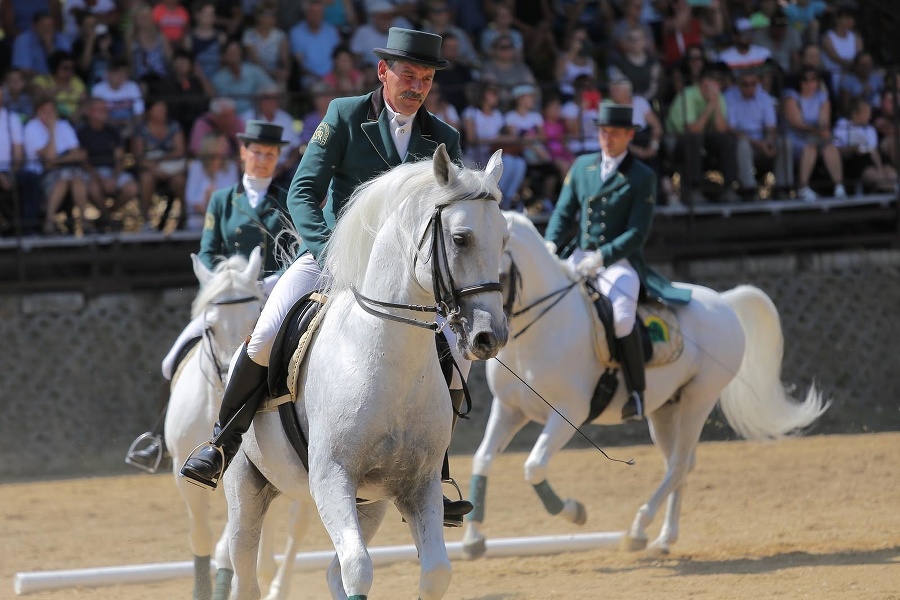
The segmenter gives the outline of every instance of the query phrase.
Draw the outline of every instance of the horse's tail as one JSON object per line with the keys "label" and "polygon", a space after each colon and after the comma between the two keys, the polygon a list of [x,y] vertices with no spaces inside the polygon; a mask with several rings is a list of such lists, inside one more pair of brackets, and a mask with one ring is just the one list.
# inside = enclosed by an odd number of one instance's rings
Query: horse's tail
{"label": "horse's tail", "polygon": [[730,426],[745,439],[775,439],[799,432],[813,423],[829,407],[813,383],[803,402],[794,401],[780,379],[783,354],[783,336],[779,314],[773,302],[764,292],[753,286],[743,285],[723,293],[723,297],[736,312],[746,339],[744,357],[738,373],[720,395],[720,405]]}

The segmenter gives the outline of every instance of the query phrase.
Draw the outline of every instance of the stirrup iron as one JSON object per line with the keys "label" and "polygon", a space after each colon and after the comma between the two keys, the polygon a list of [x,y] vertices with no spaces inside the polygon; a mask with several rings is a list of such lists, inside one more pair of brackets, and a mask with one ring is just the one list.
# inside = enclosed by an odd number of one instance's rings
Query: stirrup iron
{"label": "stirrup iron", "polygon": [[[161,435],[150,432],[145,432],[136,438],[129,447],[124,462],[129,465],[133,466],[146,472],[152,474],[156,474],[163,457],[163,441]],[[154,441],[157,443],[157,451],[155,459],[151,464],[143,464],[137,461],[133,458],[136,451],[150,447]]]}
{"label": "stirrup iron", "polygon": [[222,467],[219,471],[216,476],[212,478],[213,485],[211,486],[187,476],[182,473],[184,463],[179,471],[179,475],[190,483],[208,491],[215,491],[224,474],[226,463],[224,451],[223,447],[215,445],[212,440],[207,440],[194,448],[185,460],[185,463],[196,454],[198,450],[207,446],[211,447],[218,452],[222,460]]}

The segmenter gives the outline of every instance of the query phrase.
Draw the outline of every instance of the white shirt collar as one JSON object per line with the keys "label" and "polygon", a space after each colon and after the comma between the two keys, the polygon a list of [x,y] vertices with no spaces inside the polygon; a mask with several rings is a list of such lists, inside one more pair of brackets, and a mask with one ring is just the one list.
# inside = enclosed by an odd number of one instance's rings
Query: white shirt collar
{"label": "white shirt collar", "polygon": [[392,138],[401,160],[405,159],[407,153],[411,135],[413,117],[408,115],[404,115],[393,110],[387,102],[385,102],[385,108],[388,112],[390,119],[390,129]]}
{"label": "white shirt collar", "polygon": [[616,157],[603,156],[601,160],[601,173],[604,179],[612,175],[612,173],[616,171],[622,163],[628,154],[628,150],[626,150]]}
{"label": "white shirt collar", "polygon": [[392,109],[389,103],[385,102],[385,107],[392,123],[396,123],[398,125],[406,125],[412,118],[412,116],[402,114],[397,112]]}
{"label": "white shirt collar", "polygon": [[259,178],[251,177],[245,173],[242,175],[242,182],[251,208],[255,209],[265,196],[273,178]]}

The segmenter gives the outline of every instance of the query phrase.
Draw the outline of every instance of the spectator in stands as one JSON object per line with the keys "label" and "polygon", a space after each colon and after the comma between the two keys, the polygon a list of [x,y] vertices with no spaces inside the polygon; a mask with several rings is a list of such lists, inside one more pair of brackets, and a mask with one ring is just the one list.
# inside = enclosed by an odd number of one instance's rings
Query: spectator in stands
{"label": "spectator in stands", "polygon": [[165,97],[169,104],[169,116],[178,122],[184,132],[189,132],[194,122],[203,115],[209,105],[209,98],[215,95],[215,90],[210,82],[202,75],[202,71],[196,67],[189,52],[183,49],[178,49],[173,53],[172,70],[172,76],[151,86],[150,94]]}
{"label": "spectator in stands", "polygon": [[819,196],[809,187],[811,174],[820,155],[834,184],[834,196],[840,198],[846,197],[840,155],[832,142],[831,125],[831,103],[818,71],[813,68],[806,67],[801,70],[799,81],[799,90],[788,89],[783,99],[783,109],[795,160],[799,160],[798,171],[798,198],[812,203]]}
{"label": "spectator in stands", "polygon": [[199,151],[202,140],[209,133],[216,132],[226,136],[229,142],[230,157],[236,159],[239,155],[239,143],[237,135],[243,132],[245,126],[243,120],[239,117],[234,99],[227,97],[217,97],[210,100],[209,110],[195,122],[190,132],[188,151],[191,157],[196,157]]}
{"label": "spectator in stands", "polygon": [[793,159],[790,149],[779,143],[775,99],[763,90],[757,71],[753,70],[745,70],[738,73],[737,86],[731,86],[724,92],[728,111],[728,123],[737,140],[737,158],[738,174],[743,196],[748,197],[757,194],[757,179],[754,173],[761,174],[774,167],[776,184],[780,188],[788,188],[791,184],[792,169],[790,167]]}
{"label": "spectator in stands", "polygon": [[586,27],[590,37],[597,45],[605,48],[611,38],[611,33],[615,20],[615,16],[610,0],[558,0],[553,3],[555,11],[555,19],[554,26],[558,39],[566,39],[572,30],[577,27]]}
{"label": "spectator in stands", "polygon": [[710,159],[716,159],[723,176],[725,186],[720,200],[724,202],[738,202],[739,198],[734,189],[737,178],[736,147],[734,136],[730,131],[727,106],[722,90],[725,79],[720,65],[708,65],[701,74],[699,83],[685,88],[674,100],[669,110],[666,126],[667,131],[678,136],[668,139],[673,148],[669,155],[681,157],[684,170],[682,180],[689,191],[687,198],[692,205],[705,202],[700,187],[703,180],[703,172]]}
{"label": "spectator in stands", "polygon": [[617,52],[610,55],[607,62],[607,72],[609,80],[626,79],[630,81],[633,87],[633,93],[650,101],[655,99],[659,90],[659,85],[661,74],[661,66],[655,56],[647,53],[645,34],[643,28],[635,27],[627,32],[622,41],[624,52]]}
{"label": "spectator in stands", "polygon": [[530,29],[528,36],[529,43],[525,46],[525,61],[530,67],[538,82],[554,82],[556,65],[560,52],[552,28],[552,23],[549,19],[539,23]]}
{"label": "spectator in stands", "polygon": [[[542,113],[545,138],[544,143],[552,162],[556,168],[558,181],[562,181],[569,170],[574,160],[574,156],[568,147],[566,123],[561,114],[562,103],[557,95],[551,94],[543,98]],[[551,196],[555,201],[556,193]]]}
{"label": "spectator in stands", "polygon": [[892,165],[896,164],[897,149],[895,144],[896,140],[895,121],[894,123],[896,109],[895,104],[896,99],[894,90],[889,89],[885,89],[882,93],[880,104],[876,115],[873,120],[873,124],[879,136],[879,148],[885,161]]}
{"label": "spectator in stands", "polygon": [[843,114],[849,114],[851,100],[861,96],[874,108],[879,108],[881,100],[881,95],[885,87],[884,74],[875,69],[872,54],[866,51],[861,51],[854,59],[852,71],[842,77],[840,89]]}
{"label": "spectator in stands", "polygon": [[168,39],[162,35],[153,18],[152,9],[148,4],[138,3],[132,10],[131,20],[126,35],[127,56],[130,61],[131,78],[135,81],[140,82],[148,78],[166,78],[168,74],[168,66],[172,53],[171,45]]}
{"label": "spectator in stands", "polygon": [[216,17],[214,0],[205,0],[200,2],[194,12],[194,25],[189,34],[183,38],[183,46],[192,56],[200,71],[207,80],[211,80],[214,75],[221,65],[221,56],[226,40],[225,34],[215,27]]}
{"label": "spectator in stands", "polygon": [[302,117],[302,128],[298,137],[299,145],[299,154],[302,156],[317,127],[322,121],[326,113],[329,104],[336,96],[335,88],[323,80],[312,85],[310,89],[310,93],[312,97],[312,110]]}
{"label": "spectator in stands", "polygon": [[222,57],[222,65],[212,78],[212,83],[218,95],[233,97],[239,114],[253,108],[253,98],[258,90],[270,86],[275,83],[269,76],[264,69],[252,63],[245,61],[243,48],[238,40],[229,40],[223,48]]}
{"label": "spectator in stands", "polygon": [[[771,27],[771,21],[777,13],[784,14],[779,4],[778,0],[760,0],[756,3],[755,10],[751,9],[745,12],[749,12],[749,18],[755,30],[759,32],[767,28]],[[785,25],[787,25],[787,19],[785,15]]]}
{"label": "spectator in stands", "polygon": [[863,193],[864,187],[881,192],[897,192],[897,173],[891,165],[884,164],[879,149],[877,131],[871,123],[872,107],[865,98],[857,97],[850,104],[849,118],[841,118],[836,122],[833,132],[834,144],[841,156],[844,175],[846,180],[857,184],[857,193]]}
{"label": "spectator in stands", "polygon": [[615,23],[612,34],[615,50],[621,53],[625,53],[627,49],[626,37],[630,31],[636,28],[640,28],[644,34],[645,51],[651,55],[656,55],[657,51],[654,34],[651,28],[642,19],[643,8],[644,4],[643,0],[623,0],[621,4],[622,17]]}
{"label": "spectator in stands", "polygon": [[180,0],[160,0],[152,10],[152,18],[161,33],[169,42],[173,48],[180,46],[183,40],[188,34],[190,27],[190,16],[187,10],[182,4]]}
{"label": "spectator in stands", "polygon": [[575,95],[574,82],[580,76],[586,76],[593,80],[598,79],[597,66],[593,56],[594,50],[585,28],[576,28],[572,32],[564,53],[558,54],[555,74],[555,78],[561,94],[561,99],[563,103],[567,102],[573,99]]}
{"label": "spectator in stands", "polygon": [[525,177],[527,166],[525,160],[515,153],[519,147],[518,139],[506,132],[503,115],[499,109],[499,91],[496,85],[488,83],[483,85],[476,105],[466,108],[462,115],[467,149],[467,163],[480,166],[486,165],[493,152],[499,148],[505,148],[502,156],[503,172],[498,185],[502,193],[501,208],[506,209],[512,208]]}
{"label": "spectator in stands", "polygon": [[712,0],[705,6],[692,6],[689,0],[672,0],[669,6],[669,10],[663,21],[663,65],[668,68],[677,65],[688,49],[693,46],[703,46],[705,40],[714,38],[722,34],[724,30],[724,23],[719,0]]}
{"label": "spectator in stands", "polygon": [[281,85],[286,85],[290,70],[290,56],[287,35],[283,30],[275,26],[276,22],[275,9],[269,2],[260,2],[254,10],[255,18],[254,26],[245,30],[242,37],[242,44],[245,49],[249,61],[261,67],[272,80]]}
{"label": "spectator in stands", "polygon": [[536,87],[526,84],[515,86],[512,92],[513,108],[504,115],[505,130],[520,141],[521,155],[525,160],[527,167],[526,173],[530,176],[534,188],[540,181],[543,185],[541,189],[533,189],[536,208],[542,212],[548,213],[552,211],[556,190],[560,180],[557,176],[557,171],[550,154],[544,143],[545,136],[543,115],[536,109],[538,97],[538,91]]}
{"label": "spectator in stands", "polygon": [[695,45],[688,48],[680,61],[674,68],[667,71],[671,79],[669,92],[666,97],[669,101],[686,87],[699,83],[700,75],[708,64],[705,51],[701,45]]}
{"label": "spectator in stands", "polygon": [[475,78],[471,68],[458,61],[460,43],[454,34],[447,34],[443,37],[442,48],[442,58],[448,61],[448,67],[435,72],[434,82],[440,84],[444,97],[460,114],[469,104],[469,90]]}
{"label": "spectator in stands", "polygon": [[80,25],[84,20],[88,20],[93,28],[102,24],[107,32],[118,26],[122,17],[120,9],[115,0],[65,0],[63,7],[63,33],[68,36],[70,40],[75,41],[79,36],[84,34],[84,28]]}
{"label": "spectator in stands", "polygon": [[488,18],[487,9],[489,8],[483,0],[450,0],[451,9],[455,17],[454,22],[462,28],[469,36],[472,41],[480,41],[481,32],[485,29],[488,23]]}
{"label": "spectator in stands", "polygon": [[322,79],[327,84],[340,96],[346,96],[358,94],[365,89],[363,85],[363,73],[355,65],[355,58],[349,47],[344,44],[340,44],[333,49],[331,60],[333,67]]}
{"label": "spectator in stands", "polygon": [[145,119],[139,126],[132,141],[132,151],[138,162],[137,166],[139,179],[140,200],[144,231],[153,231],[151,211],[153,196],[161,185],[168,187],[168,193],[183,199],[186,167],[185,140],[181,129],[177,122],[169,118],[167,102],[162,98],[149,98]]}
{"label": "spectator in stands", "polygon": [[71,51],[71,45],[69,39],[63,34],[56,30],[53,19],[48,12],[39,11],[34,13],[31,29],[23,32],[14,40],[12,59],[12,66],[23,71],[28,80],[35,74],[42,75],[49,73],[48,58],[56,50]]}
{"label": "spectator in stands", "polygon": [[284,101],[284,95],[278,84],[260,89],[255,109],[245,112],[241,116],[244,123],[254,120],[278,125],[282,131],[282,144],[279,159],[273,175],[273,182],[277,185],[285,187],[289,186],[300,160],[299,146],[300,142],[295,130],[293,117],[279,106]]}
{"label": "spectator in stands", "polygon": [[105,81],[94,86],[92,90],[92,96],[103,99],[108,105],[110,123],[120,131],[124,138],[129,138],[137,122],[144,112],[144,104],[143,97],[140,87],[133,81],[128,80],[128,63],[124,57],[115,57],[111,62],[107,71]]}
{"label": "spectator in stands", "polygon": [[229,157],[228,141],[225,136],[211,132],[202,139],[198,158],[191,161],[188,170],[185,192],[186,230],[199,232],[203,230],[205,216],[211,195],[218,189],[228,188],[238,183],[239,175],[237,162]]}
{"label": "spectator in stands", "polygon": [[[611,101],[617,104],[631,106],[635,134],[628,147],[630,152],[659,173],[661,167],[659,158],[661,141],[664,133],[661,121],[646,98],[634,94],[632,83],[626,79],[619,79],[610,81],[609,88],[609,96]],[[672,190],[670,181],[667,176],[662,181],[660,190],[668,194]]]}
{"label": "spectator in stands", "polygon": [[[341,76],[348,77],[356,68],[348,47],[342,45],[340,33],[334,25],[325,20],[326,4],[324,0],[312,0],[306,4],[305,19],[292,27],[289,34],[290,40],[290,50],[296,62],[300,77],[301,88],[305,88],[337,69],[338,48],[350,55],[349,66],[345,61],[341,66]],[[342,81],[343,85],[331,82],[338,89],[342,89],[347,84],[353,84],[347,93],[355,93],[359,91],[359,82]]]}
{"label": "spectator in stands", "polygon": [[74,44],[72,53],[77,62],[77,71],[87,86],[91,88],[104,80],[110,63],[115,55],[122,55],[122,43],[114,37],[108,26],[97,22],[94,14],[87,14],[81,17],[81,24],[80,35]]}
{"label": "spectator in stands", "polygon": [[802,39],[800,34],[796,29],[788,27],[788,18],[780,8],[770,17],[768,26],[755,30],[752,37],[753,43],[758,46],[768,49],[774,62],[780,69],[783,76],[797,71],[800,64],[800,51],[802,47]]}
{"label": "spectator in stands", "polygon": [[734,34],[734,45],[726,49],[719,54],[719,59],[723,62],[733,71],[759,67],[769,59],[771,55],[770,51],[766,48],[752,43],[753,29],[749,19],[745,18],[740,18],[735,21]]}
{"label": "spectator in stands", "polygon": [[823,15],[827,8],[826,2],[822,0],[794,0],[783,5],[791,27],[797,31],[802,35],[805,42],[815,42],[819,40],[819,17]]}
{"label": "spectator in stands", "polygon": [[[80,146],[76,132],[69,122],[58,117],[53,97],[40,95],[35,98],[34,109],[35,116],[26,124],[23,133],[26,170],[40,176],[40,188],[46,203],[46,208],[42,231],[46,235],[60,233],[56,226],[55,216],[70,193],[74,202],[79,211],[77,222],[81,230],[85,231],[85,213],[87,206],[87,175],[82,166],[87,154]],[[24,202],[38,202],[40,198],[30,198],[26,196]]]}
{"label": "spectator in stands", "polygon": [[20,69],[13,67],[6,74],[2,91],[3,104],[10,111],[19,115],[20,119],[23,123],[33,115],[33,101],[31,95],[28,90],[27,83],[24,73]]}
{"label": "spectator in stands", "polygon": [[440,84],[433,82],[431,89],[425,101],[424,106],[428,111],[446,123],[458,130],[461,128],[461,118],[455,107],[446,100],[441,91]]}
{"label": "spectator in stands", "polygon": [[[87,103],[85,110],[85,122],[77,131],[79,143],[86,153],[85,168],[89,177],[88,190],[88,198],[100,213],[98,224],[101,228],[106,229],[112,226],[111,212],[115,212],[131,200],[138,197],[138,189],[134,177],[124,167],[125,144],[118,130],[108,123],[109,111],[106,103],[100,98],[91,98]],[[114,200],[111,208],[107,206],[107,198]]]}
{"label": "spectator in stands", "polygon": [[368,22],[356,28],[351,37],[349,45],[351,50],[356,56],[358,64],[373,67],[377,66],[378,58],[371,53],[371,48],[382,48],[386,46],[389,31],[392,26],[410,28],[409,23],[404,19],[398,18],[394,7],[389,0],[373,0],[367,4],[369,20]]}
{"label": "spectator in stands", "polygon": [[500,95],[501,106],[507,105],[510,99],[510,91],[516,86],[523,84],[536,84],[535,79],[530,69],[517,54],[511,38],[505,35],[500,35],[493,38],[493,51],[490,59],[484,62],[481,72],[482,81],[489,81],[497,85]]}
{"label": "spectator in stands", "polygon": [[524,43],[522,35],[513,25],[514,19],[514,13],[511,5],[501,0],[495,3],[493,19],[480,34],[479,46],[480,50],[484,55],[489,56],[496,49],[496,39],[502,36],[509,38],[514,49],[513,53],[514,57],[522,58],[524,54]]}
{"label": "spectator in stands", "polygon": [[834,27],[825,32],[821,39],[822,61],[825,68],[831,75],[831,90],[840,90],[842,77],[851,72],[855,57],[863,50],[863,42],[861,36],[854,30],[855,24],[855,9],[845,5],[838,8]]}
{"label": "spectator in stands", "polygon": [[476,69],[482,60],[465,32],[451,21],[451,13],[449,3],[445,0],[431,0],[427,5],[426,19],[421,30],[439,35],[445,39],[448,34],[453,35],[458,43],[457,62]]}
{"label": "spectator in stands", "polygon": [[829,72],[824,68],[822,60],[822,52],[818,44],[813,43],[804,45],[800,52],[800,67],[786,80],[786,87],[796,89],[800,89],[801,85],[800,78],[803,69],[810,68],[816,70],[824,86],[830,97],[836,94],[839,90],[832,90],[831,85],[831,78]]}
{"label": "spectator in stands", "polygon": [[76,124],[80,118],[80,112],[81,106],[86,97],[86,89],[84,83],[75,73],[75,62],[73,57],[70,53],[63,51],[55,51],[49,58],[50,75],[39,75],[34,78],[32,84],[35,90],[44,92],[50,95],[55,101],[58,115]]}
{"label": "spectator in stands", "polygon": [[20,115],[9,110],[3,103],[3,91],[0,87],[0,235],[6,235],[14,231],[15,222],[20,216],[16,214],[16,208],[13,201],[13,187],[16,181],[15,173],[21,168],[24,155],[23,142],[23,124]]}
{"label": "spectator in stands", "polygon": [[22,34],[32,29],[35,15],[39,13],[46,13],[56,22],[60,22],[61,8],[61,0],[8,0],[0,3],[0,24],[6,36],[10,38],[17,38]]}
{"label": "spectator in stands", "polygon": [[564,103],[561,109],[561,115],[566,123],[569,149],[574,155],[599,151],[599,139],[595,122],[602,97],[597,87],[596,81],[588,75],[579,75],[573,83],[575,94],[573,99]]}
{"label": "spectator in stands", "polygon": [[353,0],[324,0],[324,18],[326,22],[335,27],[339,31],[343,38],[349,38],[358,26],[359,21],[356,9]]}

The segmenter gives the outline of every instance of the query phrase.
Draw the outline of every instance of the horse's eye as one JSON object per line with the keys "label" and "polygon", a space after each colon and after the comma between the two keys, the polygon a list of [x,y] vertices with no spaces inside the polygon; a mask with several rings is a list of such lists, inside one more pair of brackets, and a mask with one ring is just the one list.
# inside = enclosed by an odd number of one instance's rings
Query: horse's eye
{"label": "horse's eye", "polygon": [[455,245],[460,247],[464,247],[468,245],[469,241],[469,236],[462,234],[453,234],[452,239]]}

